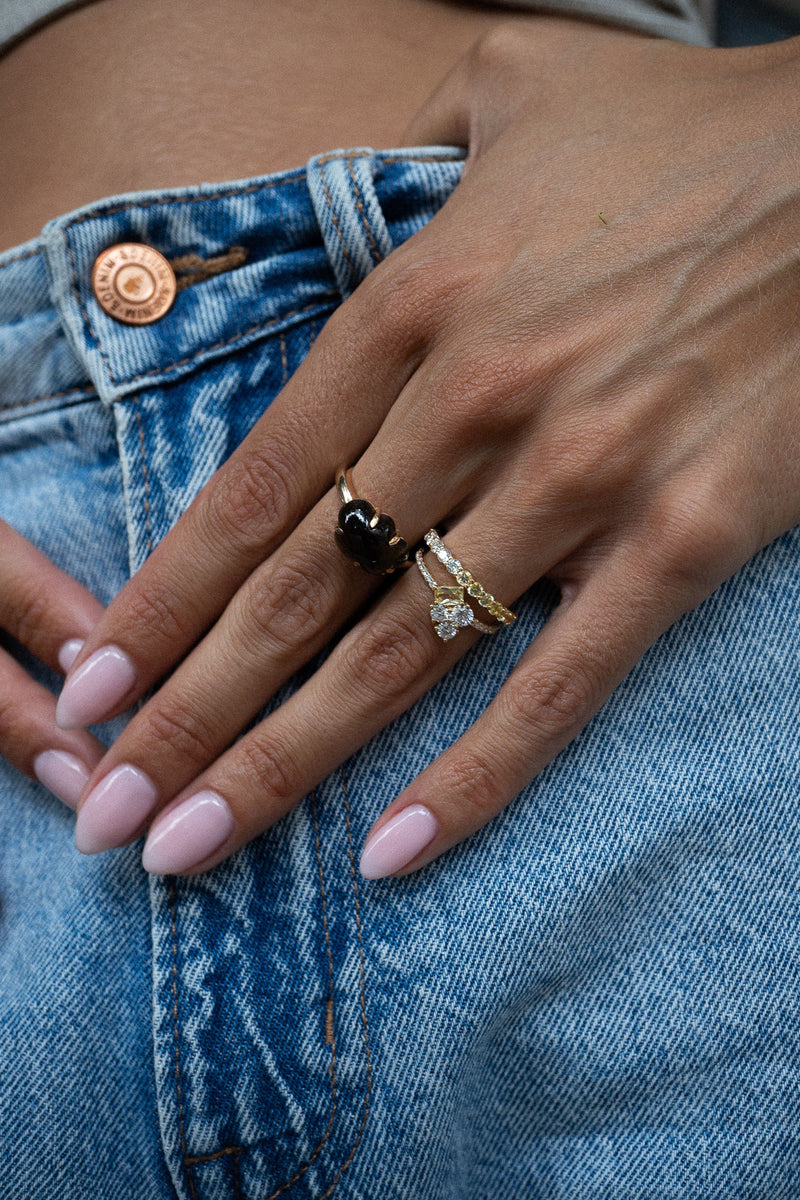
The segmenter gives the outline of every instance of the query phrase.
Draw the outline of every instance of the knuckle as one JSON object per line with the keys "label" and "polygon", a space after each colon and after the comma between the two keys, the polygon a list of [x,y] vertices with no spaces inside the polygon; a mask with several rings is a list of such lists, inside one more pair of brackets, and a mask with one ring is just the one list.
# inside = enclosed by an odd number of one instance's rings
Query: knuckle
{"label": "knuckle", "polygon": [[755,547],[742,548],[748,541],[742,519],[735,506],[721,503],[716,491],[717,483],[710,480],[659,502],[650,521],[656,540],[656,553],[660,574],[666,582],[686,597],[688,605],[692,607],[703,599],[747,557]]}
{"label": "knuckle", "polygon": [[16,639],[31,650],[41,644],[43,632],[53,623],[51,610],[52,596],[44,590],[26,589],[24,596],[20,597],[15,614],[14,631]]}
{"label": "knuckle", "polygon": [[246,780],[247,789],[252,791],[254,784],[257,791],[265,797],[289,805],[298,794],[298,782],[299,774],[284,743],[279,747],[263,738],[251,736],[243,739],[236,748],[238,771]]}
{"label": "knuckle", "polygon": [[504,708],[504,716],[511,730],[523,730],[526,740],[564,745],[577,734],[596,709],[596,688],[592,680],[593,673],[588,664],[582,663],[580,668],[563,663],[526,672],[503,689],[497,698]]}
{"label": "knuckle", "polygon": [[297,651],[298,646],[306,645],[325,626],[332,608],[329,580],[315,561],[313,555],[309,555],[301,567],[291,563],[276,565],[255,578],[245,591],[242,599],[239,623],[245,634],[245,643],[252,643],[254,632],[257,640],[273,644],[283,651]]}
{"label": "knuckle", "polygon": [[479,439],[487,432],[494,442],[506,432],[514,431],[531,416],[531,398],[536,386],[531,372],[518,356],[491,346],[484,352],[473,342],[468,359],[448,372],[431,401],[432,419],[462,429],[472,442]]}
{"label": "knuckle", "polygon": [[413,614],[401,611],[378,616],[362,628],[354,630],[342,644],[347,674],[368,701],[378,701],[386,705],[388,710],[403,702],[412,686],[434,668],[438,654],[438,648]]}
{"label": "knuckle", "polygon": [[185,702],[178,708],[150,703],[137,718],[136,733],[141,745],[167,747],[171,757],[193,764],[205,764],[220,750],[220,725],[218,721],[213,724],[204,718],[201,712],[189,708]]}
{"label": "knuckle", "polygon": [[292,508],[293,492],[291,483],[292,471],[283,455],[271,445],[269,458],[263,454],[242,456],[230,460],[226,470],[217,480],[209,492],[206,507],[206,522],[218,537],[227,544],[233,539],[237,545],[246,551],[258,549],[282,526]]}
{"label": "knuckle", "polygon": [[492,762],[484,752],[479,755],[470,750],[459,749],[458,755],[454,754],[447,767],[445,782],[445,789],[449,799],[454,801],[459,815],[459,822],[463,821],[465,827],[478,828],[504,805],[506,799],[501,782],[502,777],[499,765]]}
{"label": "knuckle", "polygon": [[391,348],[411,354],[430,338],[431,330],[439,326],[452,312],[454,306],[470,282],[470,274],[432,251],[423,250],[417,242],[412,249],[386,260],[361,286],[372,333]]}
{"label": "knuckle", "polygon": [[18,731],[20,722],[20,706],[18,701],[11,692],[1,689],[0,694],[0,743],[7,754],[7,743],[12,740]]}
{"label": "knuckle", "polygon": [[170,587],[151,585],[138,587],[133,583],[124,593],[124,608],[115,612],[118,628],[129,630],[147,630],[149,635],[170,648],[184,646],[194,638],[188,626],[191,613],[188,605],[171,591]]}
{"label": "knuckle", "polygon": [[633,471],[632,450],[630,429],[612,414],[595,413],[582,419],[579,426],[563,428],[554,440],[547,457],[552,465],[552,486],[557,496],[566,502],[589,498],[594,502],[599,498],[617,495],[621,487],[632,478]]}

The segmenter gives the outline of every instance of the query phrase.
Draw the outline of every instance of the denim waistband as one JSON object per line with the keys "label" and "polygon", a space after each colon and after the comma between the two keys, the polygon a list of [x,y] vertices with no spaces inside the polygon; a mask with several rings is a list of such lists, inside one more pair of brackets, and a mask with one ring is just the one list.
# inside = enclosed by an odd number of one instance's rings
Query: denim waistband
{"label": "denim waistband", "polygon": [[[446,199],[460,174],[463,151],[450,146],[381,151],[359,148],[314,156],[304,168],[233,182],[125,194],[101,200],[48,222],[40,237],[0,255],[0,417],[97,396],[107,404],[145,386],[165,384],[209,360],[331,309],[354,289],[366,274]],[[141,242],[161,252],[174,266],[179,290],[173,307],[160,319],[148,325],[125,325],[107,315],[94,296],[90,275],[97,256],[115,243]]]}

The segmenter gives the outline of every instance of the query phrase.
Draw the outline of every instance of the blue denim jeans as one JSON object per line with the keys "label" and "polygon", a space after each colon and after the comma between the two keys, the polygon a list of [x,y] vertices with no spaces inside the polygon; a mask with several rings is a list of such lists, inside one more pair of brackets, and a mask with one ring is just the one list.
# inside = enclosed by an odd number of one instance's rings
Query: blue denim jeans
{"label": "blue denim jeans", "polygon": [[[5,1200],[454,1200],[684,1200],[800,1197],[800,808],[799,791],[800,529],[771,544],[660,639],[581,735],[490,825],[421,871],[401,880],[363,881],[355,866],[367,831],[390,799],[477,717],[550,612],[556,597],[544,582],[521,599],[514,629],[478,644],[445,679],[269,831],[212,872],[190,879],[148,877],[139,866],[140,845],[86,859],[72,845],[73,814],[41,788],[0,763],[0,1196]],[[306,168],[273,177],[108,199],[49,223],[40,239],[0,256],[0,514],[106,602],[122,586],[262,413],[308,351],[325,320],[375,264],[434,215],[460,178],[458,153],[437,148],[379,153],[359,149],[316,158]],[[126,239],[154,246],[175,264],[182,286],[172,311],[151,326],[122,326],[100,310],[89,281],[96,255]],[[35,675],[55,688],[58,682],[16,648]]]}

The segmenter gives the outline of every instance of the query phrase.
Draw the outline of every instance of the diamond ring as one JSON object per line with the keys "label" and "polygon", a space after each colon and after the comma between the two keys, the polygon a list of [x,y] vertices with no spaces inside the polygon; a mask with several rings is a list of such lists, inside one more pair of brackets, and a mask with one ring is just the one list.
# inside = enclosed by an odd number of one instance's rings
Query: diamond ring
{"label": "diamond ring", "polygon": [[[436,530],[430,530],[423,540],[455,580],[458,586],[439,584],[424,563],[424,549],[420,548],[416,555],[416,562],[425,580],[434,592],[434,602],[430,607],[431,618],[438,636],[446,641],[456,636],[459,628],[471,627],[484,634],[493,634],[516,619],[516,615],[505,607],[484,589],[453,555],[444,546]],[[465,592],[494,616],[499,623],[491,626],[479,620],[467,602]]]}

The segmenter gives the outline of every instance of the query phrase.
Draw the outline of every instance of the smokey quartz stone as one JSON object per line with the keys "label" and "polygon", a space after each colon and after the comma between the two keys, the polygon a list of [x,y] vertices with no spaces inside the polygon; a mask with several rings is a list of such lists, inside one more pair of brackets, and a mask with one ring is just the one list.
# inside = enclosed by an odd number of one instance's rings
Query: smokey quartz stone
{"label": "smokey quartz stone", "polygon": [[407,543],[397,535],[394,520],[385,514],[378,514],[372,504],[362,499],[353,499],[342,506],[339,512],[337,528],[335,532],[336,541],[343,553],[370,574],[383,575],[390,573],[407,561],[409,550]]}

